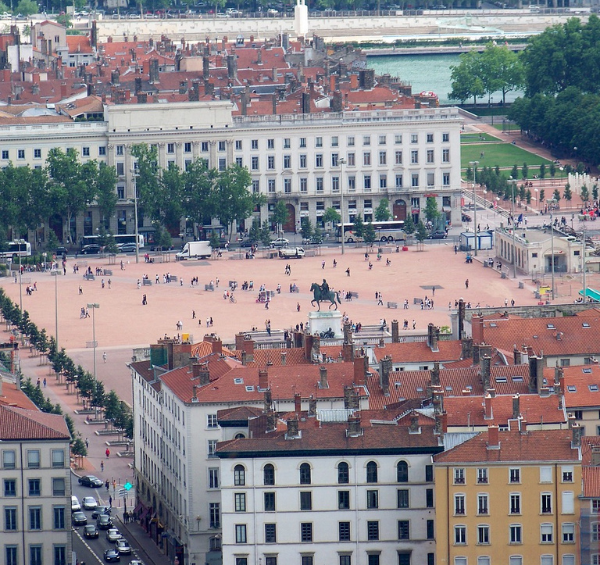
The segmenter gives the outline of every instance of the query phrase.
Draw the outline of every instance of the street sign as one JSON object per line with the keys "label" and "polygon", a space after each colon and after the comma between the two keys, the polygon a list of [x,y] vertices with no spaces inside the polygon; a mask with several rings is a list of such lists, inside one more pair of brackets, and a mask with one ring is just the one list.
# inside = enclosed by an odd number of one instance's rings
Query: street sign
{"label": "street sign", "polygon": [[128,480],[122,487],[128,491],[133,488],[133,486]]}

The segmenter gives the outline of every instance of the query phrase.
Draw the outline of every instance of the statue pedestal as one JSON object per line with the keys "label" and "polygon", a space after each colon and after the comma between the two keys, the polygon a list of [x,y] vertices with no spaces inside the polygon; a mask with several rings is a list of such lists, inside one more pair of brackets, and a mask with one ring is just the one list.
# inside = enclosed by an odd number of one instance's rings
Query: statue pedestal
{"label": "statue pedestal", "polygon": [[338,311],[310,311],[308,314],[308,320],[310,332],[313,334],[328,331],[329,329],[333,330],[335,338],[343,338],[342,321],[342,314]]}

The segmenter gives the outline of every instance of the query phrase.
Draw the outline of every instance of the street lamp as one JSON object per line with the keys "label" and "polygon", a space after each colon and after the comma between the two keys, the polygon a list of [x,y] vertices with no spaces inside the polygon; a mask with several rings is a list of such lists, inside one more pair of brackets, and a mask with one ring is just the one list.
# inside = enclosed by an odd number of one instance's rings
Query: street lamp
{"label": "street lamp", "polygon": [[[88,303],[87,306],[88,309],[92,309],[93,336],[93,365],[94,387],[94,393],[96,390],[97,385],[96,368],[96,353],[97,343],[95,333],[95,309],[97,309],[101,306],[97,303]],[[96,404],[95,409],[95,419],[98,420],[98,407]]]}
{"label": "street lamp", "polygon": [[346,163],[345,158],[339,158],[338,162],[340,166],[340,202],[341,210],[340,208],[341,224],[341,240],[342,238],[341,251],[343,255],[345,252],[345,241],[344,218],[344,187],[343,172],[343,168]]}
{"label": "street lamp", "polygon": [[60,271],[57,269],[51,271],[51,275],[54,277],[55,283],[55,339],[57,351],[60,350],[59,346],[58,323],[58,317],[57,294],[57,282]]}
{"label": "street lamp", "polygon": [[554,264],[554,254],[553,231],[554,226],[553,221],[553,216],[551,213],[550,217],[551,235],[551,286],[552,284],[551,292],[551,297],[554,301],[554,269],[555,271]]}
{"label": "street lamp", "polygon": [[133,182],[134,204],[134,228],[136,249],[136,263],[139,263],[139,240],[138,224],[137,187],[137,176],[135,168],[131,170]]}
{"label": "street lamp", "polygon": [[473,216],[474,220],[474,235],[475,239],[474,244],[474,256],[477,256],[478,244],[477,212],[476,187],[476,173],[478,161],[470,161],[469,164],[473,169],[473,192],[474,214]]}
{"label": "street lamp", "polygon": [[516,227],[514,215],[514,205],[515,195],[516,179],[513,179],[512,184],[511,212],[512,222],[512,252],[513,274],[513,278],[516,278],[516,258],[515,235]]}
{"label": "street lamp", "polygon": [[587,303],[587,294],[586,271],[586,245],[585,224],[582,229],[582,261],[583,283],[583,303]]}
{"label": "street lamp", "polygon": [[493,109],[494,99],[495,98],[491,97],[491,124],[493,127],[494,123],[494,116]]}

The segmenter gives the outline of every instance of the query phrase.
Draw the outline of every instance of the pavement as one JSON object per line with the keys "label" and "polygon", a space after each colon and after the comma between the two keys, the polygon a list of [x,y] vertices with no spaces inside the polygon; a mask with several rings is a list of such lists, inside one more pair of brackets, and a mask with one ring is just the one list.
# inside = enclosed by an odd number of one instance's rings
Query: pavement
{"label": "pavement", "polygon": [[[54,277],[42,272],[25,273],[22,278],[36,284],[38,290],[29,295],[9,278],[0,278],[0,284],[17,305],[21,301],[33,321],[51,335],[58,333],[59,346],[65,348],[72,359],[103,381],[107,391],[114,389],[123,400],[131,403],[132,387],[127,363],[131,361],[133,347],[146,347],[165,335],[177,335],[176,323],[181,320],[184,328],[178,333],[189,333],[199,342],[205,333],[218,333],[225,343],[233,343],[236,332],[263,327],[269,319],[273,329],[285,329],[306,321],[312,296],[309,292],[310,283],[326,279],[332,289],[358,292],[358,298],[340,305],[340,310],[352,320],[366,325],[379,324],[383,317],[389,325],[392,319],[415,321],[418,330],[430,323],[449,327],[449,310],[459,298],[476,305],[504,307],[505,301],[515,300],[516,305],[538,304],[534,294],[537,285],[524,276],[502,279],[496,269],[482,268],[481,262],[494,252],[480,252],[475,263],[466,264],[464,253],[455,253],[453,239],[447,239],[420,246],[410,246],[408,251],[384,253],[381,262],[371,255],[372,269],[365,257],[365,249],[348,248],[343,256],[339,247],[323,248],[319,256],[293,260],[257,258],[250,260],[229,260],[226,252],[221,259],[147,264],[141,256],[139,265],[132,256],[126,257],[123,271],[106,258],[93,257],[68,260],[66,275]],[[49,365],[40,363],[40,357],[21,348],[20,360],[23,373],[33,381],[47,379],[45,394],[73,418],[76,427],[89,442],[88,455],[77,473],[90,473],[119,486],[133,479],[132,458],[119,456],[119,448],[110,446],[111,456],[105,457],[106,444],[116,437],[96,434],[104,425],[93,424],[76,412],[82,408],[80,400],[52,375]],[[137,523],[119,525],[145,549],[149,562],[159,565],[166,563],[156,546]],[[559,301],[572,302],[581,287],[573,277],[557,277]],[[229,281],[254,281],[254,292],[236,290],[237,304],[223,298]],[[256,301],[260,284],[273,291],[281,283],[281,294],[276,294],[268,309]],[[86,266],[112,270],[112,274],[89,281],[82,279]],[[413,305],[413,298],[433,297],[434,308],[424,311]],[[90,311],[90,318],[80,318],[80,310],[89,303],[99,304],[99,308]],[[178,283],[162,284],[162,274],[178,276]],[[589,275],[587,285],[600,287],[600,275]],[[146,274],[153,285],[139,288],[137,283]],[[205,291],[205,283],[220,281],[215,292]],[[384,306],[376,306],[375,291],[382,293]],[[456,237],[464,227],[454,225],[450,234]],[[400,309],[387,309],[386,302],[398,302]],[[290,284],[299,285],[300,293],[289,293]],[[291,276],[284,275],[285,264],[291,265]],[[207,329],[205,320],[211,317],[215,323]],[[191,286],[192,277],[198,277],[199,285]],[[401,306],[406,298],[410,303],[406,311]],[[94,336],[97,342],[95,357],[92,345]],[[142,295],[147,297],[147,305],[142,305]],[[118,510],[121,501],[114,496]],[[161,284],[154,284],[157,273]],[[79,273],[72,271],[77,262]]]}

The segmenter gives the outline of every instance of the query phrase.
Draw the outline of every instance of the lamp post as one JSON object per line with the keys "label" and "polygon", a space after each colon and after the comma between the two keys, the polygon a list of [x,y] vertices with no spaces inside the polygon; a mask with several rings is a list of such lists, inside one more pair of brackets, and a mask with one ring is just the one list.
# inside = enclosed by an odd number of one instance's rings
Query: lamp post
{"label": "lamp post", "polygon": [[21,255],[19,252],[19,303],[20,313],[22,314],[23,310],[22,303],[22,270],[21,259]]}
{"label": "lamp post", "polygon": [[583,229],[582,234],[582,262],[583,284],[583,303],[587,303],[587,295],[586,272],[586,245],[585,224],[582,229]]}
{"label": "lamp post", "polygon": [[[96,390],[97,381],[96,370],[96,353],[97,343],[95,333],[95,309],[97,309],[101,306],[97,303],[88,303],[87,306],[88,309],[92,309],[93,338],[93,365],[94,387],[94,394]],[[96,404],[95,409],[95,418],[98,419],[98,408]]]}
{"label": "lamp post", "polygon": [[135,168],[131,170],[133,182],[134,206],[134,227],[136,250],[136,263],[139,263],[139,243],[138,239],[139,237],[138,224],[137,187],[137,176]]}
{"label": "lamp post", "polygon": [[494,123],[494,116],[493,109],[494,99],[495,98],[491,97],[491,124],[493,127]]}
{"label": "lamp post", "polygon": [[551,292],[551,297],[554,301],[554,254],[553,231],[553,217],[551,213],[550,217],[551,235],[551,287],[552,285]]}
{"label": "lamp post", "polygon": [[516,181],[517,180],[513,179],[512,186],[511,210],[512,224],[512,252],[513,274],[513,278],[516,278],[516,258],[515,235],[516,227],[514,215],[514,207],[515,193]]}
{"label": "lamp post", "polygon": [[340,165],[340,200],[341,232],[341,241],[342,239],[341,250],[342,254],[346,253],[345,252],[345,241],[344,218],[344,190],[343,169],[346,162],[345,158],[340,158],[338,161]]}
{"label": "lamp post", "polygon": [[478,246],[478,239],[477,216],[477,211],[476,188],[476,173],[478,161],[472,161],[468,163],[473,169],[473,193],[474,213],[473,217],[474,221],[474,256],[477,256]]}
{"label": "lamp post", "polygon": [[60,272],[57,268],[57,270],[52,270],[50,274],[54,277],[55,283],[55,338],[57,350],[58,351],[60,350],[59,345],[58,322],[58,317],[57,294],[57,282]]}

